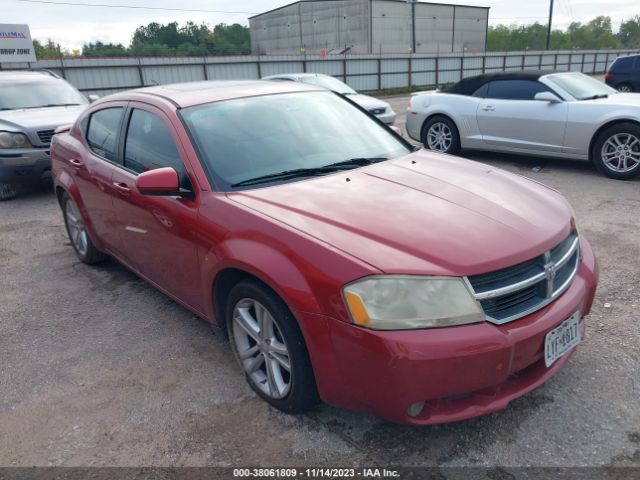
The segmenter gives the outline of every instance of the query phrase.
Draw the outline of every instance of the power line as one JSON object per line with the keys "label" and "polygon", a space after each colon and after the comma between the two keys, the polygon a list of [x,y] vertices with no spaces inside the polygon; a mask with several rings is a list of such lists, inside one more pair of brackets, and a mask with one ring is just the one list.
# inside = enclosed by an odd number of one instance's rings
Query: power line
{"label": "power line", "polygon": [[[182,12],[205,13],[239,14],[254,15],[259,15],[261,12],[198,9],[191,9],[164,7],[155,7],[136,5],[108,4],[98,3],[90,3],[74,2],[59,0],[12,0],[16,2],[44,4],[62,6],[75,6],[86,7],[131,9]],[[490,20],[516,20],[539,19],[548,18],[541,16],[517,16],[515,17],[490,17]],[[310,16],[318,18],[335,18],[331,15],[324,15],[312,13],[303,13],[304,16]],[[403,19],[407,17],[389,15],[373,17],[376,18]],[[431,19],[435,17],[416,17],[422,19]]]}
{"label": "power line", "polygon": [[254,14],[257,12],[237,11],[209,10],[205,9],[185,9],[181,8],[159,7],[140,6],[128,5],[104,4],[91,4],[75,2],[44,0],[12,0],[18,2],[31,3],[55,5],[66,6],[97,7],[104,8],[120,8],[129,9],[150,10],[173,11],[184,12],[207,13],[243,14],[247,14],[249,15]]}

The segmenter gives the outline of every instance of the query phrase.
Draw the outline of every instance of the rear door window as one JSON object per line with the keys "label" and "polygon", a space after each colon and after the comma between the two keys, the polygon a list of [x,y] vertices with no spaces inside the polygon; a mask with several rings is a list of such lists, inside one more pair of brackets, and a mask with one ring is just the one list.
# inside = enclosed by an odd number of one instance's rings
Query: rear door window
{"label": "rear door window", "polygon": [[97,155],[110,161],[116,161],[117,139],[124,109],[121,107],[108,108],[94,112],[90,117],[87,129],[86,139],[91,150]]}
{"label": "rear door window", "polygon": [[536,94],[551,91],[548,87],[538,81],[526,80],[497,80],[489,83],[486,98],[510,100],[534,100]]}

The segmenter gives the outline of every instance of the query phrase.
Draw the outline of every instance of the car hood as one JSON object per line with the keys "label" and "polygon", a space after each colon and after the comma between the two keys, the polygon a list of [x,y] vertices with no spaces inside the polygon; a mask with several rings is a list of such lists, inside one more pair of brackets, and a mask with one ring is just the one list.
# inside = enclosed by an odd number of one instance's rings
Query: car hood
{"label": "car hood", "polygon": [[348,98],[367,110],[382,108],[390,108],[390,105],[386,102],[366,95],[360,94],[353,94],[347,95],[347,99]]}
{"label": "car hood", "polygon": [[590,100],[581,101],[580,103],[587,103],[601,105],[612,105],[624,107],[635,106],[640,107],[640,96],[636,93],[617,93],[605,98]]}
{"label": "car hood", "polygon": [[87,105],[79,105],[81,106],[55,107],[0,111],[0,129],[20,130],[31,129],[53,129],[63,125],[73,123]]}
{"label": "car hood", "polygon": [[230,199],[314,237],[387,273],[443,275],[472,275],[507,267],[531,259],[561,242],[570,233],[571,215],[567,201],[554,190],[519,176],[475,162],[422,150],[404,157],[351,171],[266,188],[229,193]]}

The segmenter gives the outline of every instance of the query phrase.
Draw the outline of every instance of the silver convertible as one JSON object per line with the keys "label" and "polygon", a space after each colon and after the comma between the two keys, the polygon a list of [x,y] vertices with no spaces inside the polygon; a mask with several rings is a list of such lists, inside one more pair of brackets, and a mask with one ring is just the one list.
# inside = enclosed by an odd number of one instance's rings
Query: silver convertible
{"label": "silver convertible", "polygon": [[640,174],[640,94],[618,92],[593,78],[577,72],[554,73],[550,72],[525,71],[488,74],[466,78],[446,89],[419,93],[412,96],[407,112],[407,132],[411,138],[422,142],[427,149],[456,154],[462,149],[473,149],[541,156],[590,160],[602,174],[614,179],[630,179]]}

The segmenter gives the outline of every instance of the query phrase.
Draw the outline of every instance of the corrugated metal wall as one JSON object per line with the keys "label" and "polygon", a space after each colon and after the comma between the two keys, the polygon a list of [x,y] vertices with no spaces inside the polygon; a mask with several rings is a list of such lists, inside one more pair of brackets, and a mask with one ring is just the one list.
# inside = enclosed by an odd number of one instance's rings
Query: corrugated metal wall
{"label": "corrugated metal wall", "polygon": [[333,0],[328,2],[318,1],[298,3],[286,6],[250,19],[252,53],[261,54],[296,54],[303,48],[310,54],[318,54],[322,50],[328,51],[339,48],[350,47],[353,54],[369,53],[369,0]]}
{"label": "corrugated metal wall", "polygon": [[355,54],[414,53],[441,53],[485,50],[488,14],[488,8],[424,3],[413,3],[397,0],[333,0],[329,1],[302,1],[250,18],[252,51],[257,54],[296,54],[303,48],[310,54],[317,54],[321,51],[347,47]]}
{"label": "corrugated metal wall", "polygon": [[454,53],[437,55],[419,54],[346,55],[323,57],[317,55],[266,56],[119,58],[44,60],[29,64],[0,64],[0,69],[48,69],[64,77],[82,91],[102,95],[144,86],[181,82],[210,80],[256,79],[279,73],[312,72],[329,74],[343,80],[357,90],[375,90],[413,86],[425,86],[440,85],[457,81],[464,76],[506,70],[539,69],[569,71],[580,71],[590,74],[604,72],[609,63],[621,55],[640,53],[638,50],[612,51],[513,52],[479,55]]}

